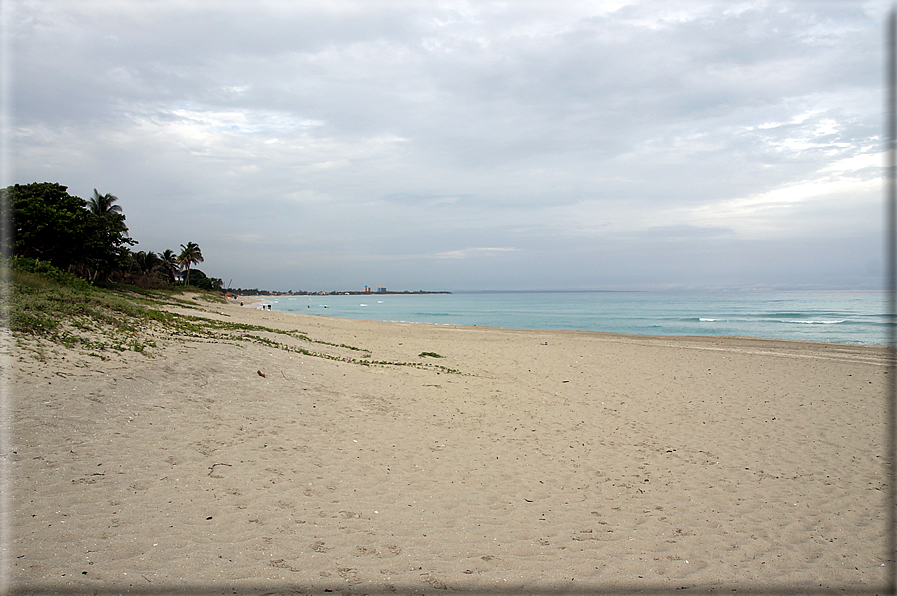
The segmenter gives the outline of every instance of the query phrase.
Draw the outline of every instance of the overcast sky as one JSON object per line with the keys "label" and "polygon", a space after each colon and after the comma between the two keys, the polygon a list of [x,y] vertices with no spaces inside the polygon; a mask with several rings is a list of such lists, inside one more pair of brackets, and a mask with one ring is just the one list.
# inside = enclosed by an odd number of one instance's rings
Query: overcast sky
{"label": "overcast sky", "polygon": [[755,288],[879,288],[882,274],[882,26],[891,2],[850,0],[756,1],[507,1],[503,2],[288,0],[7,0],[3,6],[12,77],[9,183],[59,182],[84,199],[97,190],[118,196],[137,250],[159,251],[196,241],[206,257],[200,269],[237,287],[282,290],[357,290],[367,285],[395,290]]}

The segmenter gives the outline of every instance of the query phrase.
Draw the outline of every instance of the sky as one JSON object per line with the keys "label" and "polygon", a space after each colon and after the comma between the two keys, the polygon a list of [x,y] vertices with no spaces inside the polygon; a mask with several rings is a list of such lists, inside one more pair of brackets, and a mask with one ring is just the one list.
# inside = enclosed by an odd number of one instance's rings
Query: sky
{"label": "sky", "polygon": [[155,0],[3,0],[7,124],[5,183],[58,182],[83,199],[96,190],[118,196],[137,250],[160,251],[196,241],[206,259],[198,268],[232,287],[303,291],[360,290],[366,285],[391,290],[872,289],[882,287],[883,239],[882,139],[883,24],[891,2],[851,0],[535,1]]}

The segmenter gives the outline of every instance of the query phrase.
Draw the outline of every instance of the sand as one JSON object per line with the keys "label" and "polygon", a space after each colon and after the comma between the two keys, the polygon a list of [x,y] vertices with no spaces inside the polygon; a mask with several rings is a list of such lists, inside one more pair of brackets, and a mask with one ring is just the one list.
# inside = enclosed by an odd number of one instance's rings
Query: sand
{"label": "sand", "polygon": [[[881,589],[885,578],[885,350],[881,348],[739,338],[667,338],[357,321],[260,311],[244,303],[208,306],[204,316],[304,331],[314,339],[369,349],[373,360],[437,364],[460,372],[400,366],[373,366],[297,354],[252,342],[166,339],[145,354],[127,352],[105,361],[60,347],[50,351],[44,363],[14,346],[7,370],[13,453],[8,577],[18,593],[383,593],[625,593],[638,589],[680,593]],[[338,358],[358,358],[358,352],[328,345],[328,353]]]}

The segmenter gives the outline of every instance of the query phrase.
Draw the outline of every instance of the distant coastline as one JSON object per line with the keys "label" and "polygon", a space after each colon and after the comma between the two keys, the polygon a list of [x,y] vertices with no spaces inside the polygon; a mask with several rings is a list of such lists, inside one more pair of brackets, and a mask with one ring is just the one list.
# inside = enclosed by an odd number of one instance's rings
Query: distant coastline
{"label": "distant coastline", "polygon": [[282,292],[254,289],[230,288],[225,291],[226,295],[247,296],[328,296],[347,295],[360,296],[383,295],[433,295],[437,294],[446,295],[452,294],[452,292],[446,291],[428,291],[424,290],[412,291],[332,291],[294,291]]}

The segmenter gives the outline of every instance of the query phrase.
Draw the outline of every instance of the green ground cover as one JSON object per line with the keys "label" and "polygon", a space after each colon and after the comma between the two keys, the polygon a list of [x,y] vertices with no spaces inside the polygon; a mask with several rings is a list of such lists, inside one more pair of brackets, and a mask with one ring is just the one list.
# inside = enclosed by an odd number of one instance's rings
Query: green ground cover
{"label": "green ground cover", "polygon": [[[148,290],[120,284],[92,284],[47,264],[29,259],[16,258],[6,264],[4,290],[7,306],[0,313],[3,325],[11,330],[18,340],[35,339],[31,352],[38,358],[44,357],[41,349],[32,349],[34,345],[57,344],[103,359],[111,352],[134,351],[150,357],[160,341],[184,339],[260,343],[272,348],[320,358],[350,362],[358,365],[410,366],[454,373],[458,371],[442,366],[419,362],[399,362],[374,359],[369,349],[317,340],[300,331],[276,329],[262,326],[238,323],[202,316],[205,311],[197,306],[200,300],[211,304],[227,302],[220,294],[191,289],[192,300],[178,290]],[[171,307],[196,310],[195,316],[172,312]],[[18,341],[20,348],[26,343]]]}

